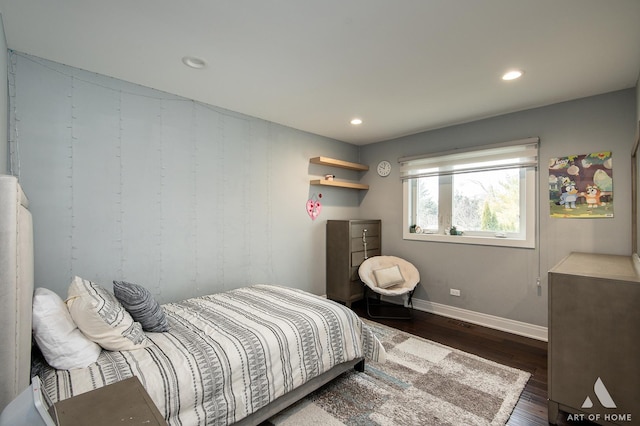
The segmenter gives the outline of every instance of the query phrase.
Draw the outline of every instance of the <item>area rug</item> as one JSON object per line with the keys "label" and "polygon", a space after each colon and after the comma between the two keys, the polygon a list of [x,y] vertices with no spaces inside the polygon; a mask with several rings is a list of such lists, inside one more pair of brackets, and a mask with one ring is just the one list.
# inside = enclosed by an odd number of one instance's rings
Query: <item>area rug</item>
{"label": "area rug", "polygon": [[327,426],[344,425],[505,425],[529,377],[529,373],[512,368],[370,321],[366,321],[378,337],[387,351],[387,362],[382,364],[368,361],[364,373],[349,371],[268,421],[277,426],[320,425]]}

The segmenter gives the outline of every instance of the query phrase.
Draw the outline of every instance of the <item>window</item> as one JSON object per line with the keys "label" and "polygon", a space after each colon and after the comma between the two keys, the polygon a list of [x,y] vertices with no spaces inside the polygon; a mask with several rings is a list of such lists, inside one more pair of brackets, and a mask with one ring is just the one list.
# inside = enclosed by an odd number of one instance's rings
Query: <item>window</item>
{"label": "window", "polygon": [[[459,150],[438,154],[400,159],[404,194],[403,235],[405,239],[534,248],[535,244],[536,205],[536,178],[538,139],[533,138],[506,144],[495,145],[473,150]],[[453,235],[449,232],[453,225],[461,235]]]}

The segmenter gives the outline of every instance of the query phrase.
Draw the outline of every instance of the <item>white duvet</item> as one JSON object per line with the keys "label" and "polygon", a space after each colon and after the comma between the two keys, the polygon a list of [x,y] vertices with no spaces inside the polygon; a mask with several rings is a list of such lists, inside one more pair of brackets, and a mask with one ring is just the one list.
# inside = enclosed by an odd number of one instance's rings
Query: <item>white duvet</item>
{"label": "white duvet", "polygon": [[84,369],[63,370],[47,369],[42,378],[46,389],[55,402],[133,376],[138,377],[165,418],[172,425],[224,425],[238,421],[284,394],[341,363],[362,357],[384,362],[385,350],[370,330],[349,308],[296,289],[263,285],[258,285],[163,305],[171,330],[165,333],[146,333],[153,345],[143,349],[115,352],[103,351],[95,363]]}

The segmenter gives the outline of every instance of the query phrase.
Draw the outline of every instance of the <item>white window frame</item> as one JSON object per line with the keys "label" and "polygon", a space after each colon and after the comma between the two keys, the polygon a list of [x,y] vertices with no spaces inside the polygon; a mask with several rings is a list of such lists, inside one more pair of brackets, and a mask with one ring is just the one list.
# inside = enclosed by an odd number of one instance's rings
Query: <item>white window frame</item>
{"label": "white window frame", "polygon": [[[414,157],[400,158],[401,176],[403,180],[403,239],[409,240],[497,246],[523,248],[535,248],[538,203],[537,188],[538,172],[537,161],[538,137],[482,147],[469,150],[460,150]],[[520,232],[516,233],[466,232],[461,235],[452,236],[447,233],[452,224],[452,176],[457,173],[455,169],[459,167],[464,168],[471,163],[468,159],[485,156],[490,160],[495,152],[498,159],[502,153],[520,147],[528,147],[530,152],[534,146],[535,157],[523,158],[520,164],[517,159],[510,168],[519,167],[521,175],[520,184]],[[415,194],[413,182],[414,177],[426,176],[439,176],[438,229],[428,229],[421,233],[411,232],[411,218],[416,216],[413,205]]]}

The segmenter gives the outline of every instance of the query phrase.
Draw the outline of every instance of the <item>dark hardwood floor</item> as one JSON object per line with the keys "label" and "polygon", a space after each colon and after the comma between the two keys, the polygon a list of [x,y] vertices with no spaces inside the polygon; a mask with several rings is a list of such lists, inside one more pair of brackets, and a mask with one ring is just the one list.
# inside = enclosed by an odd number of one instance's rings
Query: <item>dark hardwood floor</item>
{"label": "dark hardwood floor", "polygon": [[[515,426],[548,425],[547,396],[547,343],[545,342],[516,335],[420,311],[414,310],[413,320],[391,320],[373,319],[375,321],[404,331],[499,363],[529,372],[531,376],[518,401],[507,424]],[[352,304],[352,309],[363,318],[367,318],[365,303],[360,301]],[[560,413],[557,420],[557,425],[579,425],[579,422],[567,422],[565,413]]]}

